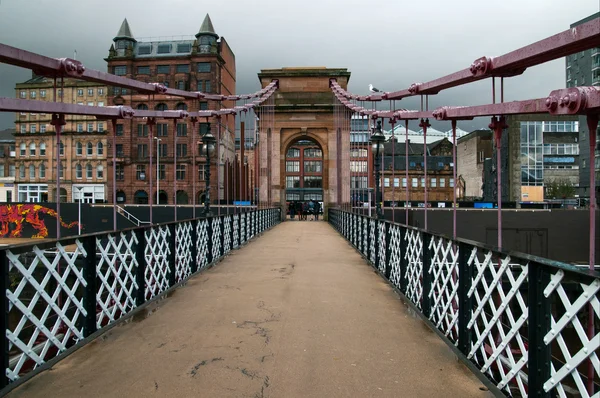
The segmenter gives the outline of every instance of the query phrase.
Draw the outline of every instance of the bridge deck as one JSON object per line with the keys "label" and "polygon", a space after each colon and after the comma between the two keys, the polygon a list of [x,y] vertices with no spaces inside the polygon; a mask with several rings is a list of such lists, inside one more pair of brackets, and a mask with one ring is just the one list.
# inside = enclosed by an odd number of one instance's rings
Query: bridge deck
{"label": "bridge deck", "polygon": [[148,308],[131,322],[115,328],[12,392],[11,396],[145,396],[266,397],[324,397],[328,396],[425,397],[439,396],[474,397],[490,396],[489,392],[481,391],[482,383],[457,360],[450,349],[419,319],[414,317],[395,293],[327,223],[308,222],[284,222],[240,250],[234,252],[219,265],[193,278],[170,297]]}

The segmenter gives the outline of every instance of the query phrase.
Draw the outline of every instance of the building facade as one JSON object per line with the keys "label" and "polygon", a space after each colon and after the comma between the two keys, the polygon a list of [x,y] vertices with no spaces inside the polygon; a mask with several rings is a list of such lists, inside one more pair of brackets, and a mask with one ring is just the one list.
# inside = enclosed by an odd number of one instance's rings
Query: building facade
{"label": "building facade", "polygon": [[[600,47],[596,47],[565,57],[565,74],[567,87],[586,86],[600,86]],[[597,147],[600,143],[600,125],[596,133],[595,152],[595,160],[590,160],[590,152],[589,131],[586,121],[586,117],[583,115],[578,118],[579,124],[579,158],[580,162],[579,167],[579,188],[578,192],[581,197],[589,197],[590,175],[590,168],[593,163],[595,168],[596,180],[597,187],[600,174],[600,152]],[[572,28],[600,17],[600,12],[599,12],[574,23],[569,26]]]}
{"label": "building facade", "polygon": [[370,137],[373,132],[372,127],[368,116],[352,115],[350,123],[350,186],[352,203],[355,206],[361,203],[369,202],[374,203],[374,187],[375,183],[373,165],[373,157],[370,144]]}
{"label": "building facade", "polygon": [[[205,159],[197,148],[201,138],[209,129],[218,140],[220,159],[210,159],[216,163],[212,166],[211,183],[213,191],[212,200],[225,200],[225,165],[235,159],[235,131],[234,118],[230,116],[208,123],[202,121],[194,126],[189,120],[157,120],[151,135],[147,122],[138,118],[119,121],[116,127],[116,181],[112,181],[112,163],[110,173],[109,190],[116,189],[118,204],[129,203],[146,204],[152,194],[156,204],[192,203],[193,194],[197,203],[204,201],[205,183]],[[155,82],[177,89],[215,94],[235,95],[236,70],[234,54],[225,39],[216,34],[210,18],[207,14],[198,33],[188,40],[137,41],[125,19],[106,58],[109,73],[146,82]],[[110,90],[108,100],[111,105],[127,105],[134,109],[179,110],[195,111],[216,109],[235,106],[234,101],[224,102],[189,100],[171,96],[158,94],[150,96],[115,87]],[[151,193],[149,187],[150,178],[160,184],[160,192],[156,192],[156,184]],[[154,158],[152,171],[149,162],[151,150]],[[196,192],[192,192],[194,179],[196,183]],[[194,155],[196,168],[192,170]],[[159,164],[157,169],[157,155]]]}
{"label": "building facade", "polygon": [[464,183],[464,196],[463,200],[475,200],[483,197],[483,190],[484,170],[485,160],[491,158],[493,153],[492,138],[492,134],[491,130],[476,130],[463,136],[457,140],[457,178]]}
{"label": "building facade", "polygon": [[0,130],[0,202],[8,203],[16,201],[17,195],[16,196],[15,175],[16,171],[15,166],[15,155],[16,157],[15,144],[14,129]]}
{"label": "building facade", "polygon": [[[107,163],[107,122],[87,116],[71,115],[65,116],[66,125],[63,126],[60,142],[57,146],[56,132],[51,123],[51,114],[16,113],[15,132],[15,183],[17,187],[17,197],[15,201],[30,202],[56,201],[57,170],[60,174],[60,201],[66,202],[82,200],[89,203],[102,203],[106,201]],[[97,83],[66,79],[55,88],[54,79],[33,75],[31,79],[16,85],[16,97],[22,99],[62,102],[81,105],[102,106],[107,105],[107,88]],[[56,157],[57,149],[60,153],[60,169],[57,165]]]}

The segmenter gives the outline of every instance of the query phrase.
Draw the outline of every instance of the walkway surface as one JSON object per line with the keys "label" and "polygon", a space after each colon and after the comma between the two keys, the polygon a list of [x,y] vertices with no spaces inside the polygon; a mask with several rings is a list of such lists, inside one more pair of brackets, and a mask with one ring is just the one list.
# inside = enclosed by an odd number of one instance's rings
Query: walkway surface
{"label": "walkway surface", "polygon": [[324,222],[295,222],[282,223],[231,255],[215,267],[193,278],[170,297],[148,308],[131,322],[115,328],[15,390],[10,396],[44,397],[115,396],[142,397],[403,397],[489,397],[492,393],[481,390],[483,384],[459,362],[449,348],[420,319],[415,317],[398,296],[333,228]]}

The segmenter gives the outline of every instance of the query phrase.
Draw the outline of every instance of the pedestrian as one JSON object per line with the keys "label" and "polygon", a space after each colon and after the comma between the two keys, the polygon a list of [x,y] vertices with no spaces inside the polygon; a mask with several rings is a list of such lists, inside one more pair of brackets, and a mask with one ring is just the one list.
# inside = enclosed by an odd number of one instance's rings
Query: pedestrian
{"label": "pedestrian", "polygon": [[289,206],[290,212],[290,218],[293,220],[295,217],[296,210],[296,206],[295,202],[291,201]]}
{"label": "pedestrian", "polygon": [[304,220],[303,219],[303,206],[302,202],[296,202],[296,206],[298,214],[299,220],[300,221]]}
{"label": "pedestrian", "polygon": [[315,207],[314,205],[315,213],[315,221],[318,221],[321,208],[320,206],[320,202],[316,201],[315,202]]}
{"label": "pedestrian", "polygon": [[308,203],[309,210],[309,214],[312,214],[313,216],[313,221],[314,219],[314,206],[315,208],[314,200],[311,199]]}
{"label": "pedestrian", "polygon": [[303,216],[303,220],[307,220],[307,218],[309,211],[308,204],[305,200],[305,202],[302,202]]}

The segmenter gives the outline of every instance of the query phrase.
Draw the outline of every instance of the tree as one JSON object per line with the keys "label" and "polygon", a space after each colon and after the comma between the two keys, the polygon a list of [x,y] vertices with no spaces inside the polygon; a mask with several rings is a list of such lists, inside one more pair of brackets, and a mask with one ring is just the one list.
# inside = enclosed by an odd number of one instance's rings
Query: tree
{"label": "tree", "polygon": [[569,180],[565,179],[561,179],[552,181],[546,185],[546,197],[554,199],[563,199],[570,198],[574,197],[576,191],[575,187]]}

